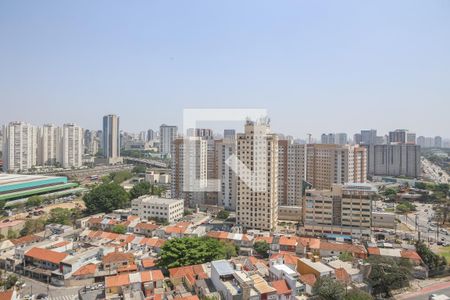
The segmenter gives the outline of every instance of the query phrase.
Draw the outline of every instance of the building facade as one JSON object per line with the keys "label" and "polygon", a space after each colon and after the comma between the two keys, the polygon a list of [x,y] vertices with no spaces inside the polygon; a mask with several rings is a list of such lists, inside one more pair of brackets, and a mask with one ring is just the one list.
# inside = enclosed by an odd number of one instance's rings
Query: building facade
{"label": "building facade", "polygon": [[22,122],[12,122],[3,127],[3,170],[6,172],[10,172],[25,171],[37,165],[37,128],[33,125]]}
{"label": "building facade", "polygon": [[103,154],[106,159],[110,159],[112,160],[116,159],[120,157],[120,136],[119,117],[115,115],[108,115],[103,117],[103,144],[102,142],[103,150]]}
{"label": "building facade", "polygon": [[61,163],[64,168],[69,168],[73,167],[77,168],[82,166],[83,142],[83,132],[82,128],[72,123],[68,123],[63,125],[62,132],[62,142]]}
{"label": "building facade", "polygon": [[172,146],[174,141],[177,137],[177,133],[178,129],[177,126],[172,126],[164,124],[160,126],[160,151],[161,155],[170,156],[172,152]]}
{"label": "building facade", "polygon": [[180,199],[168,199],[162,198],[155,196],[143,196],[136,199],[132,200],[132,215],[138,216],[142,219],[147,219],[147,220],[155,218],[162,219],[170,223],[175,222],[179,220],[183,217],[184,209],[184,200]]}
{"label": "building facade", "polygon": [[262,120],[257,122],[247,121],[245,125],[245,132],[237,135],[237,157],[240,162],[237,167],[238,171],[237,188],[236,221],[237,225],[249,229],[271,230],[277,225],[278,217],[278,138],[275,134],[271,134],[269,125],[267,120]]}

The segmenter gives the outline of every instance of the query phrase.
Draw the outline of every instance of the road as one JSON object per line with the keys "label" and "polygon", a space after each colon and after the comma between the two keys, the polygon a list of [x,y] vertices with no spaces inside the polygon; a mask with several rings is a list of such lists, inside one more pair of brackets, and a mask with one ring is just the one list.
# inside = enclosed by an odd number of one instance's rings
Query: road
{"label": "road", "polygon": [[[443,239],[444,242],[450,243],[450,235],[447,235],[439,229],[439,233],[434,221],[429,224],[429,220],[432,220],[434,216],[433,208],[431,204],[425,204],[418,202],[413,202],[416,207],[417,211],[413,213],[406,215],[399,215],[398,219],[415,233],[417,239],[417,232],[420,231],[421,235],[421,239],[429,241],[434,241]],[[415,225],[417,220],[417,226]]]}
{"label": "road", "polygon": [[45,283],[30,279],[30,278],[21,276],[21,280],[25,283],[25,287],[20,291],[21,296],[33,294],[37,296],[37,295],[42,294],[47,294],[50,300],[71,300],[78,299],[78,290],[82,287],[57,287],[45,284]]}
{"label": "road", "polygon": [[422,169],[425,177],[426,176],[431,180],[438,183],[450,183],[450,175],[444,170],[440,167],[426,159],[422,157],[421,160]]}
{"label": "road", "polygon": [[403,294],[394,298],[401,300],[428,300],[430,295],[433,294],[441,294],[445,295],[450,296],[450,282],[440,282],[442,283],[437,283],[420,289],[420,291],[416,292]]}

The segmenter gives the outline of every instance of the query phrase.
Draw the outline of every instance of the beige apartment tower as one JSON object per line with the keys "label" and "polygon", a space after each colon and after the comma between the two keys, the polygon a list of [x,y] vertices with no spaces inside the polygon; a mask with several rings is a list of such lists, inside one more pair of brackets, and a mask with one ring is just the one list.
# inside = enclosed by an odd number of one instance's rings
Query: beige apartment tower
{"label": "beige apartment tower", "polygon": [[238,172],[237,185],[236,223],[244,229],[249,229],[270,230],[276,227],[278,219],[278,138],[275,134],[271,134],[269,125],[267,120],[262,120],[255,122],[251,121],[247,121],[245,125],[245,132],[237,135],[237,155],[238,161],[237,168]]}

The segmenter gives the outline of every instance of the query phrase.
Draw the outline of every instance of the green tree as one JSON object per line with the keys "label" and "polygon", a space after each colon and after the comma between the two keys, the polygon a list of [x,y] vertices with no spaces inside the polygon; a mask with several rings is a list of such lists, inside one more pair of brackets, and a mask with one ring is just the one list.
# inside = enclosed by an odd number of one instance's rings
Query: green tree
{"label": "green tree", "polygon": [[344,296],[344,300],[373,300],[374,298],[368,293],[364,291],[356,289],[352,289]]}
{"label": "green tree", "polygon": [[410,272],[407,268],[403,266],[398,264],[395,260],[389,257],[377,256],[372,256],[368,258],[368,262],[370,263],[372,268],[368,279],[368,283],[372,286],[374,295],[384,295],[384,297],[391,297],[391,291],[397,289],[405,287],[409,285],[409,276]]}
{"label": "green tree", "polygon": [[326,276],[327,277],[320,277],[316,282],[313,288],[313,294],[317,295],[322,300],[342,300],[345,294],[345,288],[341,283],[330,277]]}
{"label": "green tree", "polygon": [[36,219],[29,219],[25,222],[24,226],[20,232],[20,236],[24,236],[38,232],[40,232],[44,230],[45,228],[45,222],[46,222],[44,218],[40,218]]}
{"label": "green tree", "polygon": [[113,226],[112,231],[114,233],[121,234],[125,234],[127,232],[127,228],[126,226],[121,224],[116,224],[118,225]]}
{"label": "green tree", "polygon": [[93,189],[83,197],[83,201],[84,201],[88,212],[92,214],[102,212],[109,213],[116,209],[126,208],[130,204],[129,198],[129,194],[119,185],[115,183],[105,183],[98,186]]}
{"label": "green tree", "polygon": [[403,213],[401,214],[408,213],[409,213],[413,211],[416,211],[416,206],[408,201],[401,201],[396,207],[397,214],[398,213]]}
{"label": "green tree", "polygon": [[3,283],[3,287],[7,290],[11,289],[17,283],[18,279],[18,277],[16,275],[12,274],[10,274],[6,279]]}
{"label": "green tree", "polygon": [[139,165],[135,166],[132,170],[132,173],[137,174],[141,174],[146,172],[147,168],[143,165]]}
{"label": "green tree", "polygon": [[228,218],[230,214],[229,212],[225,210],[221,210],[217,215],[218,218],[221,219],[225,220],[228,219]]}
{"label": "green tree", "polygon": [[35,195],[37,196],[33,196],[29,198],[28,198],[25,205],[28,207],[31,207],[40,206],[44,201],[43,197],[39,196]]}
{"label": "green tree", "polygon": [[417,241],[415,247],[416,245],[416,250],[419,255],[424,263],[425,263],[430,270],[436,270],[440,268],[446,267],[447,263],[446,258],[435,253],[430,250],[423,241]]}
{"label": "green tree", "polygon": [[150,194],[151,192],[151,186],[149,182],[147,182],[143,181],[145,182],[140,182],[134,185],[132,189],[130,191],[130,197],[131,199],[135,199],[141,196]]}
{"label": "green tree", "polygon": [[18,233],[15,231],[11,229],[9,229],[7,233],[7,238],[10,239],[16,239],[18,237]]}
{"label": "green tree", "polygon": [[339,255],[339,259],[343,261],[352,261],[353,259],[353,257],[351,253],[349,252],[343,252]]}
{"label": "green tree", "polygon": [[159,266],[166,268],[171,268],[205,263],[210,262],[215,260],[226,259],[236,256],[236,250],[234,245],[230,244],[207,237],[197,238],[199,237],[187,237],[185,238],[177,238],[169,240],[162,247],[158,262]]}
{"label": "green tree", "polygon": [[72,213],[70,209],[62,208],[55,208],[50,211],[49,216],[47,220],[47,224],[52,224],[71,225],[72,223]]}
{"label": "green tree", "polygon": [[253,247],[254,249],[258,254],[264,258],[268,258],[269,254],[270,245],[265,241],[259,241],[255,242]]}

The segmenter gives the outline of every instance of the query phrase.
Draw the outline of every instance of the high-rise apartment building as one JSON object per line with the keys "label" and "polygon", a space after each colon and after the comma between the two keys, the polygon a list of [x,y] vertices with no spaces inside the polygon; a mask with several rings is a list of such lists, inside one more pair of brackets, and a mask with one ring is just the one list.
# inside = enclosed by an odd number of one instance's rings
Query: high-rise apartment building
{"label": "high-rise apartment building", "polygon": [[61,163],[61,129],[53,124],[44,124],[43,127],[38,129],[38,135],[37,142],[38,140],[37,163],[40,165],[54,165],[58,162]]}
{"label": "high-rise apartment building", "polygon": [[188,207],[194,207],[197,205],[204,204],[206,200],[208,187],[208,148],[207,141],[199,137],[191,137],[179,138],[174,141],[172,149],[172,168],[171,191],[172,198],[180,198],[185,199],[185,205]]}
{"label": "high-rise apartment building", "polygon": [[353,144],[357,145],[362,143],[362,135],[360,133],[356,133],[355,135],[354,133],[353,140]]}
{"label": "high-rise apartment building", "polygon": [[278,136],[270,133],[270,128],[267,120],[263,120],[256,122],[248,120],[245,125],[245,132],[237,135],[237,158],[239,159],[238,168],[236,216],[236,221],[237,225],[247,229],[271,230],[277,225],[278,217]]}
{"label": "high-rise apartment building", "polygon": [[291,206],[301,206],[301,200],[303,195],[304,183],[306,180],[306,145],[302,144],[289,144],[287,148],[287,194],[286,205]]}
{"label": "high-rise apartment building", "polygon": [[366,150],[362,147],[347,145],[315,144],[307,144],[306,173],[307,182],[317,189],[331,189],[333,184],[341,184],[355,182],[364,183],[367,179],[364,170],[366,163]]}
{"label": "high-rise apartment building", "polygon": [[442,148],[442,137],[438,136],[437,135],[434,139],[434,147],[438,148]]}
{"label": "high-rise apartment building", "polygon": [[325,134],[325,133],[321,135],[321,144],[336,144],[336,137],[334,133]]}
{"label": "high-rise apartment building", "polygon": [[177,126],[172,126],[164,124],[160,126],[160,153],[163,155],[170,156],[172,152],[172,147],[173,143],[177,136],[177,132],[178,130]]}
{"label": "high-rise apartment building", "polygon": [[120,136],[119,117],[115,115],[108,115],[103,117],[103,154],[106,159],[113,161],[120,157]]}
{"label": "high-rise apartment building", "polygon": [[416,136],[415,133],[410,133],[408,130],[404,129],[396,129],[395,131],[391,131],[389,132],[388,143],[391,144],[415,144],[416,140]]}
{"label": "high-rise apartment building", "polygon": [[346,133],[336,133],[335,136],[335,143],[339,145],[344,145],[348,144],[348,138]]}
{"label": "high-rise apartment building", "polygon": [[147,132],[147,140],[148,142],[153,141],[157,138],[156,137],[154,130],[150,129]]}
{"label": "high-rise apartment building", "polygon": [[287,140],[283,139],[279,139],[278,142],[278,201],[279,205],[287,205],[287,201],[288,193],[287,188],[288,182],[288,145],[291,143]]}
{"label": "high-rise apartment building", "polygon": [[82,128],[72,123],[68,123],[63,125],[62,132],[62,146],[61,161],[64,168],[68,168],[75,167],[77,168],[82,166],[83,140],[83,132]]}
{"label": "high-rise apartment building", "polygon": [[420,145],[400,144],[390,144],[388,145],[371,145],[367,146],[368,167],[367,171],[368,175],[375,176],[404,176],[414,178],[420,177],[421,173],[420,161],[421,149]]}
{"label": "high-rise apartment building", "polygon": [[37,130],[35,126],[22,122],[11,122],[3,128],[4,141],[3,142],[3,171],[8,172],[25,171],[37,165]]}
{"label": "high-rise apartment building", "polygon": [[216,141],[216,145],[215,148],[216,152],[217,176],[220,181],[220,190],[218,193],[218,205],[223,207],[228,210],[236,210],[237,184],[237,180],[236,175],[233,169],[230,165],[232,162],[227,160],[233,155],[236,155],[236,135],[225,135],[225,137],[221,140]]}
{"label": "high-rise apartment building", "polygon": [[351,183],[343,185],[333,185],[331,190],[317,190],[315,189],[307,190],[304,199],[303,212],[303,221],[304,225],[301,229],[301,234],[312,235],[322,234],[329,235],[338,235],[348,239],[353,237],[360,238],[369,238],[371,231],[372,207],[372,202],[377,193],[377,189],[368,184],[357,184]]}

